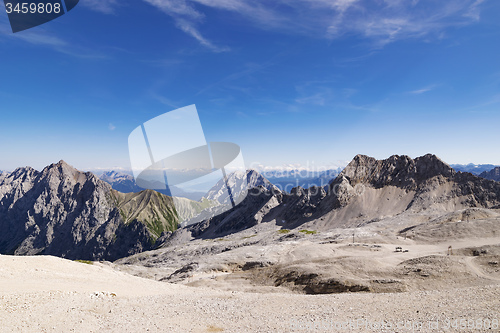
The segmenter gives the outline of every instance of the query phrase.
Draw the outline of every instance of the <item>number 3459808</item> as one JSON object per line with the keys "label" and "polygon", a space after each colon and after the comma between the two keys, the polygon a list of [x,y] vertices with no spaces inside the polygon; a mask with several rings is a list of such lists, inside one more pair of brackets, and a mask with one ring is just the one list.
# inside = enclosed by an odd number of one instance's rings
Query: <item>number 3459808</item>
{"label": "number 3459808", "polygon": [[41,14],[46,13],[48,14],[55,13],[57,14],[61,12],[61,3],[19,3],[15,4],[9,3],[5,3],[7,14],[15,13],[24,14],[36,14],[34,13]]}

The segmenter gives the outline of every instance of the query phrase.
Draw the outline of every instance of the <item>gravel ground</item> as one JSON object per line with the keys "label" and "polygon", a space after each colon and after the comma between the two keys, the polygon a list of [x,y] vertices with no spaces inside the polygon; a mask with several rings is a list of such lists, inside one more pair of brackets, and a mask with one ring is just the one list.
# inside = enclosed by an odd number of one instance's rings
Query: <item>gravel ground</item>
{"label": "gravel ground", "polygon": [[352,293],[321,295],[304,295],[288,293],[253,293],[189,287],[135,277],[103,265],[89,265],[52,257],[20,257],[0,256],[0,332],[239,332],[340,332],[344,331],[365,332],[498,332],[500,316],[500,285],[496,284],[474,287],[399,293]]}

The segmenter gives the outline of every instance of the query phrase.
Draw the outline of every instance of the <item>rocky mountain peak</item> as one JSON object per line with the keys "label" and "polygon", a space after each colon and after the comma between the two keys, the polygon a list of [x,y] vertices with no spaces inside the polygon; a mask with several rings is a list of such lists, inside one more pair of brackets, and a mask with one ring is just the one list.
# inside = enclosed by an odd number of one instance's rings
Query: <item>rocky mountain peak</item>
{"label": "rocky mountain peak", "polygon": [[105,179],[115,179],[119,178],[128,179],[133,179],[133,176],[126,173],[121,172],[113,170],[103,172],[100,178],[104,180]]}
{"label": "rocky mountain peak", "polygon": [[108,184],[99,180],[95,175],[89,172],[82,172],[62,160],[57,163],[52,164],[43,169],[41,172],[39,181],[53,188],[58,186],[61,184],[68,188],[77,184],[83,185],[88,182],[92,183],[95,186],[102,187],[106,191],[112,187]]}
{"label": "rocky mountain peak", "polygon": [[441,175],[447,177],[453,176],[457,172],[453,168],[444,162],[439,158],[435,155],[431,154],[427,154],[423,156],[416,158],[415,161],[418,171],[424,178],[430,178],[434,176]]}
{"label": "rocky mountain peak", "polygon": [[75,259],[106,259],[111,260],[151,248],[163,231],[177,228],[178,219],[172,199],[154,191],[145,191],[141,193],[125,194],[112,190],[111,186],[89,172],[81,172],[63,161],[46,166],[41,172],[28,168],[19,168],[0,181],[0,253],[24,255],[49,254]]}
{"label": "rocky mountain peak", "polygon": [[247,176],[257,175],[261,175],[260,174],[257,170],[253,169],[248,169],[246,172]]}
{"label": "rocky mountain peak", "polygon": [[9,174],[9,178],[18,179],[16,178],[22,177],[28,175],[35,175],[39,172],[34,169],[28,166],[29,167],[24,167],[16,168],[13,172]]}
{"label": "rocky mountain peak", "polygon": [[372,164],[377,161],[374,157],[366,156],[368,155],[358,154],[353,159],[350,164],[356,163],[359,164],[368,164],[372,163]]}
{"label": "rocky mountain peak", "polygon": [[360,183],[370,184],[376,187],[382,187],[388,185],[394,185],[413,188],[419,183],[427,179],[440,175],[446,177],[452,177],[456,172],[448,165],[442,161],[436,156],[428,153],[427,155],[413,159],[405,155],[394,155],[384,160],[380,160],[364,155],[357,155],[339,175],[340,179],[345,176],[352,185]]}
{"label": "rocky mountain peak", "polygon": [[243,193],[252,188],[262,186],[268,190],[273,190],[279,193],[279,189],[277,188],[256,170],[250,169],[245,172],[240,171],[234,172],[228,175],[227,183],[222,179],[213,186],[207,193],[205,197],[209,200],[217,201],[220,203],[229,203],[229,196],[227,190],[227,186],[230,187],[234,197],[238,197],[240,193]]}
{"label": "rocky mountain peak", "polygon": [[108,171],[106,171],[102,173],[102,176],[114,177],[119,175],[120,174],[116,171],[112,170]]}
{"label": "rocky mountain peak", "polygon": [[73,167],[67,163],[63,160],[61,160],[57,163],[54,163],[46,167],[44,170],[55,170],[61,173],[69,173],[73,174],[78,171]]}

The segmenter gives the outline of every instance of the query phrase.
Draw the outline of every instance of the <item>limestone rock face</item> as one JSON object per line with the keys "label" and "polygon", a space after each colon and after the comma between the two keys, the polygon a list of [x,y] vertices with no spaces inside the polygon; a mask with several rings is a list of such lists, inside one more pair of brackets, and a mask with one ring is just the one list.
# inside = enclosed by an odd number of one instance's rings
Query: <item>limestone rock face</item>
{"label": "limestone rock face", "polygon": [[452,177],[456,172],[449,166],[434,155],[429,154],[422,157],[419,157],[414,160],[407,156],[402,156],[394,155],[385,160],[377,160],[371,157],[361,155],[357,155],[339,175],[347,178],[351,184],[355,184],[359,183],[368,184],[378,188],[390,185],[401,187],[411,190],[416,189],[422,182],[435,176]]}
{"label": "limestone rock face", "polygon": [[177,221],[176,211],[172,209],[171,198],[158,194],[151,195],[147,192],[125,195],[112,189],[110,185],[100,180],[90,172],[84,173],[75,169],[64,162],[60,162],[47,167],[40,172],[29,167],[17,169],[11,173],[3,175],[0,179],[0,253],[6,254],[27,255],[43,254],[52,255],[73,259],[112,260],[152,248],[156,238],[165,230],[175,230]]}
{"label": "limestone rock face", "polygon": [[499,204],[500,198],[500,189],[498,185],[468,173],[457,172],[434,155],[429,154],[412,160],[409,156],[400,156],[396,155],[384,160],[377,160],[371,157],[360,155],[356,156],[353,160],[330,185],[330,194],[327,200],[331,208],[338,208],[347,206],[353,198],[361,196],[366,188],[381,189],[392,187],[402,190],[406,193],[412,193],[414,199],[408,208],[420,209],[437,204],[446,202],[450,203],[454,202],[458,205],[457,199],[465,206],[490,208]]}

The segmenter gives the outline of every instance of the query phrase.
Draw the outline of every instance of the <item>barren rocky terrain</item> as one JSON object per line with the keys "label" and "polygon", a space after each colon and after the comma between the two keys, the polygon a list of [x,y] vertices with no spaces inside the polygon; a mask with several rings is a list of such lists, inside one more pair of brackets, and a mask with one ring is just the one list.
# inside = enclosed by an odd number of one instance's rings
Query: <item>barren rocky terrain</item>
{"label": "barren rocky terrain", "polygon": [[[256,246],[210,255],[190,274],[171,274],[165,269],[144,263],[154,261],[154,253],[139,254],[120,263],[98,262],[90,264],[43,256],[31,257],[0,256],[0,316],[2,332],[220,332],[311,332],[334,331],[379,332],[480,332],[486,324],[497,332],[500,303],[500,237],[479,237],[472,239],[456,239],[432,243],[399,238],[390,244],[381,240],[351,243],[347,236],[332,243],[327,241],[332,235],[304,235],[310,239],[285,241],[280,245]],[[453,255],[447,255],[448,244],[453,245]],[[395,246],[400,246],[409,252],[395,252]],[[141,265],[126,263],[135,260],[143,261]],[[192,250],[200,249],[200,245],[193,245]]]}

